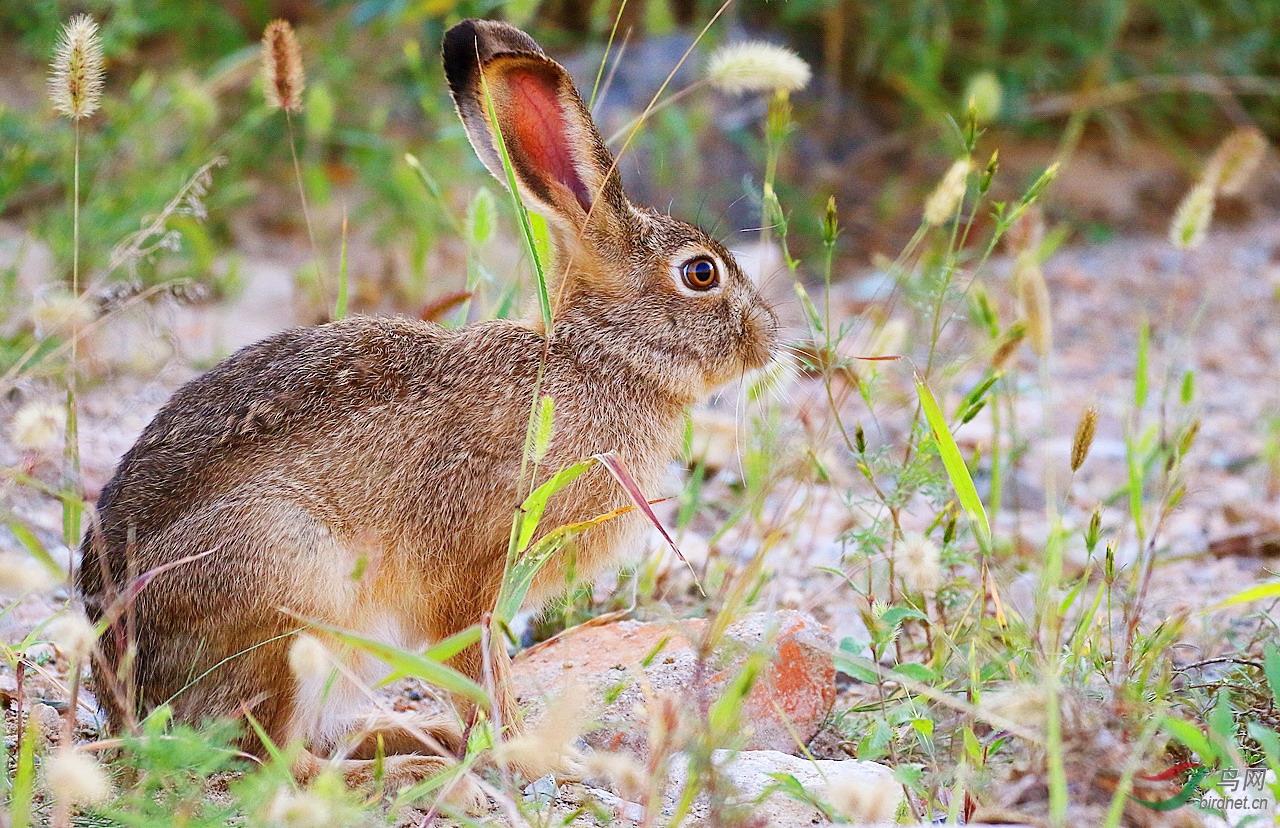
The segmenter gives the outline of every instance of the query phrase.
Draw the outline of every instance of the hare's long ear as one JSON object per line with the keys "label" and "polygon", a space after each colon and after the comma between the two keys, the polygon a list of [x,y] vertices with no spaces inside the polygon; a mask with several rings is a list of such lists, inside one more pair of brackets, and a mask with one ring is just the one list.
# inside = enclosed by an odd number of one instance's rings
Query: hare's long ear
{"label": "hare's long ear", "polygon": [[451,28],[444,37],[443,56],[445,71],[454,101],[474,149],[491,173],[505,185],[508,181],[498,146],[500,132],[525,204],[566,229],[583,230],[588,216],[608,220],[626,215],[627,204],[614,163],[568,74],[525,33],[509,25],[491,21],[467,20]]}

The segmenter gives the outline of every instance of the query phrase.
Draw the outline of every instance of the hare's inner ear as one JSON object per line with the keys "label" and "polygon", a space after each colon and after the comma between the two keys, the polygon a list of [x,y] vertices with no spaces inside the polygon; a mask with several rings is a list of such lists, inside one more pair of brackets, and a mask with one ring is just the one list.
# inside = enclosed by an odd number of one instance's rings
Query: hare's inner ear
{"label": "hare's inner ear", "polygon": [[445,34],[443,54],[446,74],[462,121],[478,155],[498,181],[508,184],[498,141],[505,146],[524,203],[558,224],[581,229],[588,215],[602,217],[602,213],[625,213],[626,202],[614,164],[568,74],[521,31],[506,24],[487,21],[463,21]]}
{"label": "hare's inner ear", "polygon": [[[514,57],[497,58],[484,73],[493,102],[501,137],[519,181],[537,199],[559,213],[575,213],[574,204],[585,214],[591,211],[595,191],[600,189],[600,179],[611,170],[591,170],[594,129],[582,120],[576,93],[562,69],[546,58]],[[588,187],[587,178],[594,186]]]}

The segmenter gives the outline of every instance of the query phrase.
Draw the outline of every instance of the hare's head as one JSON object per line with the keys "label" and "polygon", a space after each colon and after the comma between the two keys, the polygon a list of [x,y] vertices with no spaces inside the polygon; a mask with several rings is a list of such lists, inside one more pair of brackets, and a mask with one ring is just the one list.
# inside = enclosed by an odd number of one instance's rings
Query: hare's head
{"label": "hare's head", "polygon": [[443,52],[446,75],[460,115],[477,154],[494,176],[507,185],[509,165],[523,204],[547,218],[557,248],[553,282],[554,336],[584,353],[622,359],[657,379],[675,396],[692,398],[768,361],[776,338],[777,318],[728,251],[699,228],[649,209],[635,206],[625,197],[616,165],[568,74],[526,34],[504,23],[468,19],[445,34]]}

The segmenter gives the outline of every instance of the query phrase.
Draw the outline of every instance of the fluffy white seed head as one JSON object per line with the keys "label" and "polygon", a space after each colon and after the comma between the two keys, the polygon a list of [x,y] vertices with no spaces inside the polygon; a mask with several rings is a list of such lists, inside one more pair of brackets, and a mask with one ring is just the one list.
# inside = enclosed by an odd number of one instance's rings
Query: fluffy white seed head
{"label": "fluffy white seed head", "polygon": [[288,652],[288,663],[296,678],[300,681],[311,679],[326,679],[333,670],[333,665],[329,651],[319,639],[309,633],[298,633]]}
{"label": "fluffy white seed head", "polygon": [[45,630],[46,637],[68,658],[82,664],[91,653],[97,636],[95,628],[84,615],[77,612],[64,614],[54,619]]}
{"label": "fluffy white seed head", "polygon": [[552,758],[551,765],[563,767],[576,759],[577,752],[572,743],[584,729],[587,718],[585,711],[585,698],[581,689],[569,687],[554,703],[547,706],[542,717],[532,725],[525,728],[524,732],[498,744],[495,749],[495,756],[499,762],[516,766],[541,764]]}
{"label": "fluffy white seed head", "polygon": [[50,95],[55,110],[73,120],[88,118],[99,106],[103,84],[103,56],[97,25],[89,15],[79,15],[72,18],[63,28],[56,47],[49,80]]}
{"label": "fluffy white seed head", "polygon": [[926,201],[924,212],[925,222],[932,226],[940,226],[949,220],[965,195],[968,175],[972,168],[972,162],[967,158],[955,161]]}
{"label": "fluffy white seed head", "polygon": [[811,68],[798,54],[789,48],[761,41],[750,41],[723,46],[716,50],[710,58],[707,69],[708,80],[716,88],[731,94],[745,94],[755,92],[797,92],[808,84],[812,76]]}
{"label": "fluffy white seed head", "polygon": [[29,594],[47,592],[52,590],[57,586],[57,582],[43,564],[24,554],[12,553],[0,553],[0,595],[13,598],[23,597]]}
{"label": "fluffy white seed head", "polygon": [[839,814],[855,824],[890,824],[896,822],[899,805],[903,798],[901,785],[890,776],[883,775],[867,776],[849,773],[841,775],[831,781],[827,787],[825,798]]}
{"label": "fluffy white seed head", "polygon": [[44,292],[36,297],[31,307],[31,321],[38,338],[52,335],[67,336],[94,321],[96,317],[95,309],[88,299],[60,288]]}
{"label": "fluffy white seed head", "polygon": [[265,814],[267,823],[284,828],[308,828],[330,824],[333,816],[331,807],[325,799],[315,792],[310,790],[297,791],[281,790],[270,803]]}
{"label": "fluffy white seed head", "polygon": [[643,764],[629,754],[600,751],[592,751],[586,758],[587,776],[607,781],[612,790],[625,799],[639,800],[649,788],[650,776]]}
{"label": "fluffy white seed head", "polygon": [[22,406],[15,414],[10,425],[10,435],[13,445],[20,449],[41,454],[51,453],[60,447],[65,435],[66,423],[66,408],[47,401],[32,401]]}
{"label": "fluffy white seed head", "polygon": [[897,551],[896,560],[897,571],[905,586],[912,592],[924,594],[933,594],[941,584],[941,555],[939,547],[925,535],[908,531]]}
{"label": "fluffy white seed head", "polygon": [[93,757],[83,752],[68,747],[60,749],[45,760],[43,765],[45,789],[52,798],[73,805],[94,805],[103,803],[110,798],[112,789],[110,780],[105,770]]}

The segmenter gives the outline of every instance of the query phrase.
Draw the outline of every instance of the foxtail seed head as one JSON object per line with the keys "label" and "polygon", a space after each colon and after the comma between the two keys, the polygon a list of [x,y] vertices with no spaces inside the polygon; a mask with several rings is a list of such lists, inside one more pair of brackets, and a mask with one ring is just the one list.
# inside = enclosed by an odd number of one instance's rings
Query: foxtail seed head
{"label": "foxtail seed head", "polygon": [[790,48],[760,41],[749,41],[721,47],[712,54],[707,67],[708,80],[716,88],[727,93],[740,95],[755,92],[797,92],[810,82],[812,74],[809,64]]}
{"label": "foxtail seed head", "polygon": [[950,218],[964,197],[967,187],[967,177],[973,166],[968,157],[957,161],[953,164],[927,199],[924,210],[924,221],[931,226],[940,226]]}
{"label": "foxtail seed head", "polygon": [[1098,418],[1098,412],[1096,407],[1090,406],[1083,413],[1076,429],[1072,447],[1070,464],[1072,472],[1077,472],[1086,460],[1095,437]]}
{"label": "foxtail seed head", "polygon": [[262,45],[262,55],[266,98],[269,106],[291,112],[301,111],[305,79],[299,47],[292,26],[286,20],[278,19],[271,22],[265,30]]}
{"label": "foxtail seed head", "polygon": [[103,55],[97,25],[89,15],[76,15],[64,26],[56,48],[49,78],[50,96],[56,111],[77,122],[92,115],[99,106],[103,84]]}
{"label": "foxtail seed head", "polygon": [[1211,157],[1202,176],[1203,181],[1212,183],[1220,194],[1230,196],[1240,195],[1265,154],[1267,142],[1262,132],[1255,127],[1244,127],[1234,131],[1220,144]]}
{"label": "foxtail seed head", "polygon": [[1181,249],[1188,250],[1194,249],[1203,243],[1214,212],[1216,199],[1214,180],[1204,180],[1192,188],[1180,202],[1170,226],[1169,237],[1172,244]]}

